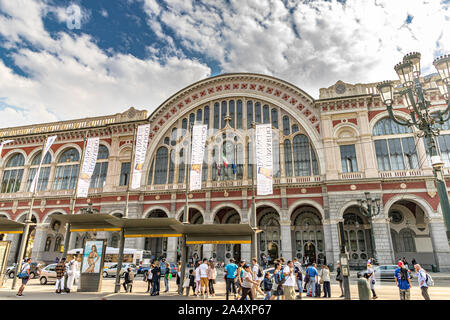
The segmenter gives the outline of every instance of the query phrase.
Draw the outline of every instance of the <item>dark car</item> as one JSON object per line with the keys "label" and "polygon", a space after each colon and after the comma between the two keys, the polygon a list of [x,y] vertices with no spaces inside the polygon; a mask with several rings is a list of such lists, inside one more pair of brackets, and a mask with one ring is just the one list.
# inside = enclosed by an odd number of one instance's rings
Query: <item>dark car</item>
{"label": "dark car", "polygon": [[[396,265],[381,265],[379,266],[375,266],[374,268],[375,276],[377,280],[389,280],[394,281],[395,270],[399,267]],[[366,270],[362,270],[357,273],[357,278],[366,277],[367,272]],[[412,279],[413,275],[410,271],[410,275]]]}
{"label": "dark car", "polygon": [[[36,278],[40,276],[40,266],[38,263],[34,262],[32,262],[30,266],[30,279],[32,279]],[[11,279],[13,279],[15,275],[15,272],[16,264],[14,264],[11,266],[6,268],[5,274]]]}

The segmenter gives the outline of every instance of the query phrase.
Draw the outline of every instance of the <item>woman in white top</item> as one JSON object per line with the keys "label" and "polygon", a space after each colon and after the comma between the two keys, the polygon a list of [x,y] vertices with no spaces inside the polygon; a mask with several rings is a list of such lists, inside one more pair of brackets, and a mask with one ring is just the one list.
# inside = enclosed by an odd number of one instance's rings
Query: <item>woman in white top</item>
{"label": "woman in white top", "polygon": [[326,297],[330,298],[331,297],[330,284],[330,272],[328,266],[324,265],[322,265],[322,270],[321,268],[320,276],[323,281],[323,289],[324,293],[323,297],[326,298]]}
{"label": "woman in white top", "polygon": [[255,285],[259,283],[253,279],[253,275],[249,265],[245,265],[244,267],[244,271],[242,285],[242,296],[239,300],[245,300],[246,296],[249,295],[250,299],[250,300],[254,300],[254,298],[252,290],[253,285]]}
{"label": "woman in white top", "polygon": [[146,293],[151,293],[153,290],[153,284],[152,279],[153,275],[152,271],[154,268],[154,266],[155,265],[151,264],[149,269],[146,274],[146,280],[148,284]]}
{"label": "woman in white top", "polygon": [[375,288],[376,280],[374,270],[371,264],[368,264],[367,267],[367,278],[369,282],[370,287],[373,296],[372,299],[376,299],[378,298],[374,289]]}
{"label": "woman in white top", "polygon": [[200,274],[200,261],[196,261],[195,266],[195,276],[196,290],[194,296],[197,296],[199,292],[200,288],[200,283],[201,279]]}

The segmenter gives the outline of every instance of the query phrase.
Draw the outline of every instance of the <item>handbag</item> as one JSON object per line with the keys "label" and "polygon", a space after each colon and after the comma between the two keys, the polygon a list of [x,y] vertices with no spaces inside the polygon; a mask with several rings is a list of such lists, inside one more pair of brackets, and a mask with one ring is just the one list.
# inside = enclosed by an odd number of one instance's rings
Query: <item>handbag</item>
{"label": "handbag", "polygon": [[187,278],[184,280],[183,287],[184,288],[188,288],[190,284],[190,280],[191,279]]}

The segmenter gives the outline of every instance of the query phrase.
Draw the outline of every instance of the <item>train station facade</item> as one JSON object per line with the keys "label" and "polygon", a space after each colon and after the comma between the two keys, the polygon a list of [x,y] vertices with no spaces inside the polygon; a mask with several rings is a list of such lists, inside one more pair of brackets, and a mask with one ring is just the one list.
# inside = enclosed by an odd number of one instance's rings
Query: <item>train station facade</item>
{"label": "train station facade", "polygon": [[[27,254],[37,261],[52,262],[61,255],[65,232],[64,227],[58,224],[49,225],[53,214],[69,214],[82,153],[84,135],[100,138],[100,147],[96,166],[87,198],[76,198],[75,214],[88,207],[119,217],[124,215],[131,159],[134,124],[150,122],[149,144],[140,188],[129,192],[129,218],[167,217],[181,220],[185,203],[186,171],[185,160],[189,152],[188,132],[191,123],[207,124],[209,129],[202,172],[202,189],[189,193],[189,223],[218,224],[249,223],[252,203],[252,124],[270,123],[273,130],[273,195],[256,196],[256,205],[259,255],[304,259],[335,264],[339,255],[338,222],[344,222],[344,231],[351,267],[362,267],[373,254],[369,220],[360,212],[357,201],[368,191],[372,198],[381,198],[380,213],[373,220],[373,230],[378,261],[382,264],[391,264],[401,257],[412,258],[424,265],[437,265],[441,271],[450,270],[450,251],[431,167],[424,142],[412,129],[399,126],[390,120],[373,84],[349,84],[339,81],[331,87],[320,89],[319,99],[315,99],[293,84],[265,75],[241,73],[220,75],[197,82],[171,96],[151,113],[132,108],[115,115],[4,129],[0,130],[0,138],[4,140],[13,137],[14,142],[4,146],[1,156],[0,216],[23,222],[29,210],[31,200],[30,185],[37,170],[45,136],[57,132],[58,137],[43,162],[33,209],[33,220],[36,224],[28,241]],[[189,254],[228,262],[231,257],[250,259],[250,244],[207,244],[191,246]],[[171,262],[177,259],[179,242],[178,238],[126,238],[125,247],[150,250],[155,257],[166,256]],[[118,233],[98,231],[95,235],[86,233],[72,233],[69,249],[82,247],[83,239],[90,237],[107,239],[108,246],[118,247],[119,237]],[[450,178],[450,123],[442,126],[438,144],[445,164],[444,174]],[[446,103],[436,87],[426,91],[434,109],[444,109]],[[401,119],[409,116],[400,96],[395,96],[394,113]],[[13,241],[9,262],[17,257],[20,235],[5,235],[5,239]]]}

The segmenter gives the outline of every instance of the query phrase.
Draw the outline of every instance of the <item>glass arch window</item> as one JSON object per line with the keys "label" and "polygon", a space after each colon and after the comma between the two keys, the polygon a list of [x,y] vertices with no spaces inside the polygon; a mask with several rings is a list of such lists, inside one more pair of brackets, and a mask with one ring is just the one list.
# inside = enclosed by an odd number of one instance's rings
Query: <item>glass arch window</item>
{"label": "glass arch window", "polygon": [[178,179],[178,183],[183,183],[185,178],[185,164],[186,164],[185,160],[186,156],[185,155],[184,148],[180,150],[179,155],[179,162]]}
{"label": "glass arch window", "polygon": [[283,134],[286,136],[290,134],[290,124],[289,117],[287,116],[283,116]]}
{"label": "glass arch window", "polygon": [[214,105],[214,115],[213,128],[217,130],[218,128],[219,130],[220,118],[220,106],[218,102],[217,101]]}
{"label": "glass arch window", "polygon": [[156,164],[155,167],[155,171],[154,184],[165,184],[167,180],[168,164],[168,149],[164,147],[160,147],[157,152],[156,155],[155,160]]}
{"label": "glass arch window", "polygon": [[222,101],[221,108],[221,127],[220,127],[221,129],[225,127],[225,118],[227,114],[228,110],[227,112],[227,101]]}
{"label": "glass arch window", "polygon": [[[40,173],[39,175],[39,179],[37,183],[36,191],[42,191],[47,189],[50,174],[51,166],[50,167],[51,161],[51,155],[48,151],[43,160]],[[37,172],[40,163],[42,151],[39,151],[34,157],[31,163],[28,175],[27,184],[27,191],[30,192],[31,184]]]}
{"label": "glass arch window", "polygon": [[285,167],[285,176],[287,177],[291,177],[292,175],[292,158],[291,143],[289,139],[288,139],[284,141],[284,147]]}
{"label": "glass arch window", "polygon": [[263,123],[266,124],[270,123],[270,109],[268,105],[264,105],[263,108]]}
{"label": "glass arch window", "polygon": [[242,129],[242,125],[243,111],[242,100],[237,100],[236,111],[236,129]]}
{"label": "glass arch window", "polygon": [[294,170],[296,176],[311,176],[310,150],[308,138],[304,135],[299,134],[295,136],[293,140]]}
{"label": "glass arch window", "polygon": [[204,115],[203,124],[207,124],[208,126],[208,130],[210,126],[209,127],[210,111],[209,106],[205,106],[204,111]]}
{"label": "glass arch window", "polygon": [[247,101],[247,129],[251,129],[252,128],[253,116],[253,102],[251,101]]}
{"label": "glass arch window", "polygon": [[230,126],[233,128],[235,128],[235,102],[234,100],[230,100],[229,103],[229,115],[231,119],[230,122]]}
{"label": "glass arch window", "polygon": [[261,106],[260,102],[256,102],[255,105],[255,122],[256,124],[260,124],[261,122]]}
{"label": "glass arch window", "polygon": [[21,181],[23,176],[25,159],[23,155],[19,153],[16,153],[7,161],[3,175],[1,193],[11,193],[18,192],[20,188]]}
{"label": "glass arch window", "polygon": [[410,128],[406,126],[402,126],[396,123],[390,118],[383,118],[376,123],[373,129],[373,135],[376,136],[387,135],[412,133],[411,129]]}
{"label": "glass arch window", "polygon": [[274,108],[271,111],[271,116],[272,126],[277,129],[278,129],[278,110]]}
{"label": "glass arch window", "polygon": [[61,154],[58,160],[53,188],[55,190],[61,190],[74,189],[78,175],[80,155],[78,151],[74,148],[70,148]]}
{"label": "glass arch window", "polygon": [[103,187],[105,183],[107,174],[108,166],[109,151],[107,147],[103,145],[100,145],[99,148],[96,165],[95,166],[93,174],[91,178],[90,188],[103,188]]}

